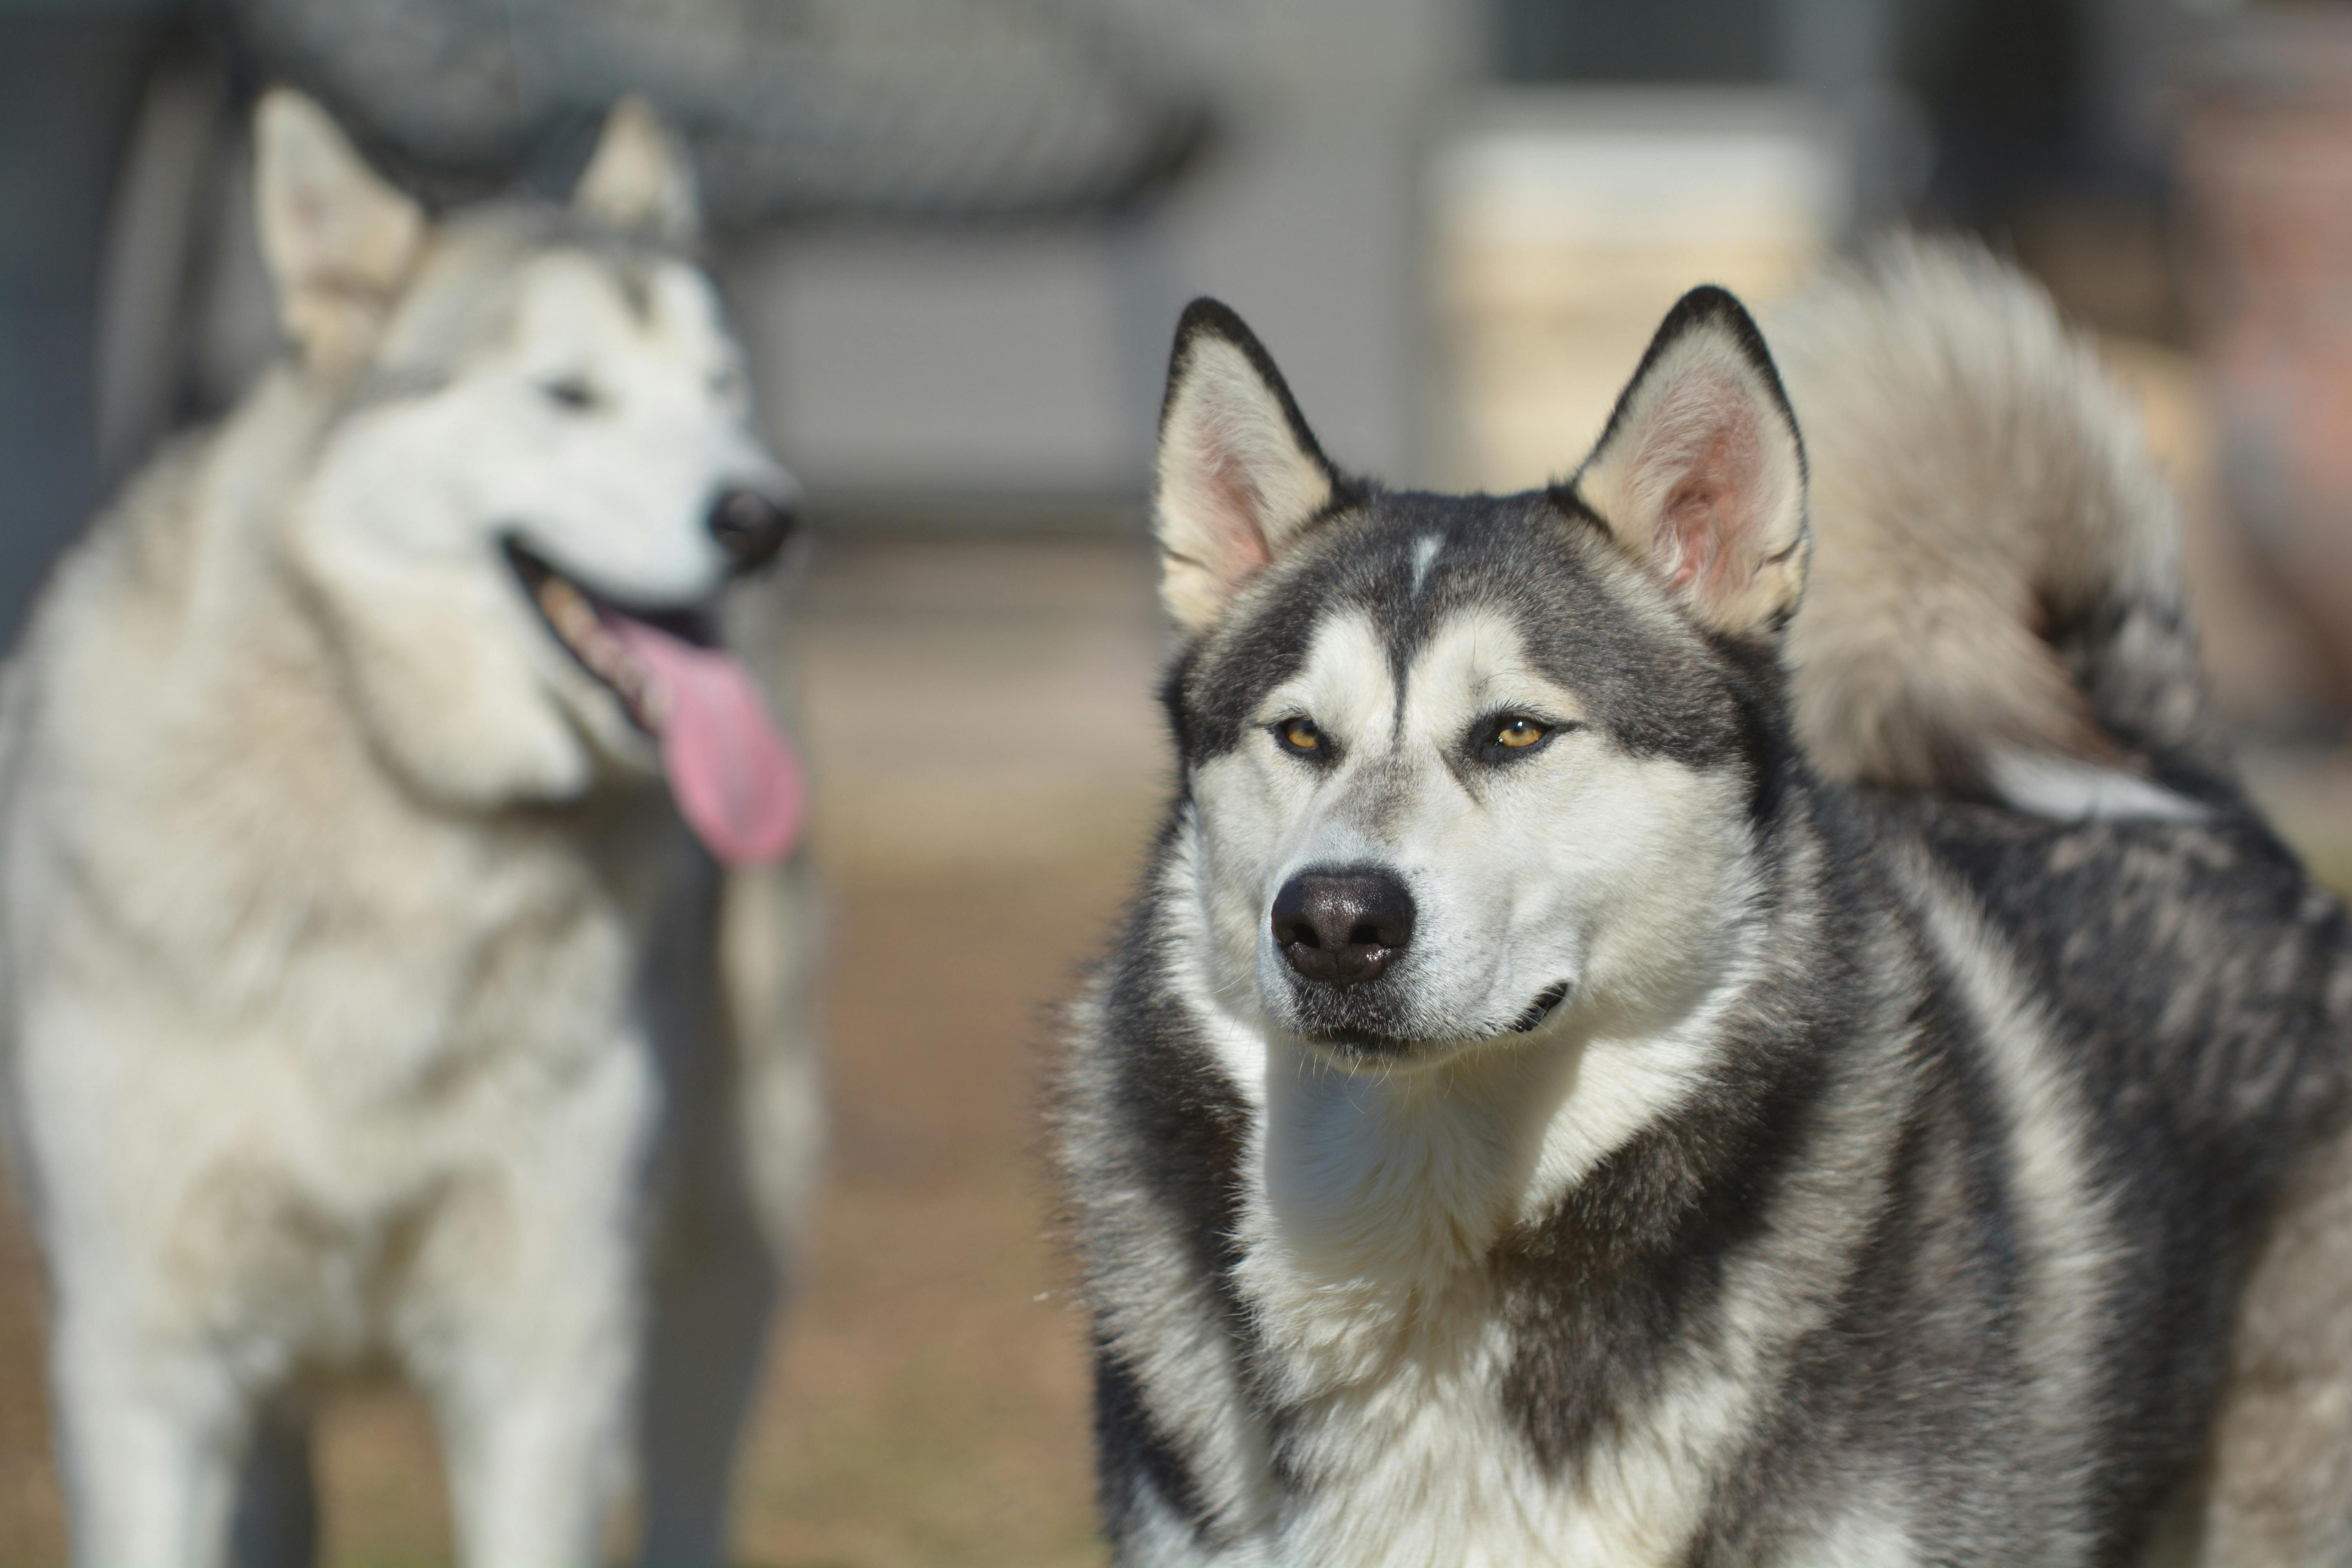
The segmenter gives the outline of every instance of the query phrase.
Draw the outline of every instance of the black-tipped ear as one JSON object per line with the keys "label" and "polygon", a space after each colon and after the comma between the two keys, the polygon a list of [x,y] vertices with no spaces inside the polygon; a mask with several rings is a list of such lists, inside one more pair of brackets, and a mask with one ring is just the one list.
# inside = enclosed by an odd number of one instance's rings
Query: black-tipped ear
{"label": "black-tipped ear", "polygon": [[1601,440],[1572,482],[1580,500],[1710,629],[1747,637],[1774,632],[1793,611],[1802,592],[1809,547],[1803,453],[1794,417],[1761,335],[1739,301],[1720,288],[1702,287],[1685,295],[1670,311],[1619,401]]}
{"label": "black-tipped ear", "polygon": [[1329,507],[1342,482],[1308,429],[1278,371],[1255,337],[1232,310],[1215,300],[1199,299],[1185,310],[1177,331],[1160,426],[1155,526],[1163,552],[1162,597],[1171,616],[1190,635],[1214,623],[1234,593],[1282,553],[1304,528]]}

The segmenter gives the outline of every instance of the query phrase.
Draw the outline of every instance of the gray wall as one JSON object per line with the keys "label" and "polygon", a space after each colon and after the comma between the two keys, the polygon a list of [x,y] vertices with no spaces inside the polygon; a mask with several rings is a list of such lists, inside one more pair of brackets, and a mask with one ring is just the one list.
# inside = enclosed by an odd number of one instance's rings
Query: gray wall
{"label": "gray wall", "polygon": [[738,259],[730,279],[757,352],[779,448],[813,488],[820,510],[883,510],[1003,520],[1141,498],[1169,331],[1184,300],[1204,291],[1226,299],[1265,337],[1335,458],[1402,481],[1424,472],[1419,270],[1422,141],[1436,104],[1475,65],[1478,11],[1458,0],[1192,0],[1143,14],[1170,47],[1190,52],[1220,91],[1223,135],[1202,168],[1160,208],[1118,223],[1039,231],[814,229],[781,234]]}

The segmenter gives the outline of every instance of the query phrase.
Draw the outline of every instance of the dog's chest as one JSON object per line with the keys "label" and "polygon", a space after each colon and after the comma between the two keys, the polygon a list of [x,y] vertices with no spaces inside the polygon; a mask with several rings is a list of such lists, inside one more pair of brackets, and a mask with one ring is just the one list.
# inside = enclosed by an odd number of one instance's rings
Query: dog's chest
{"label": "dog's chest", "polygon": [[39,858],[65,868],[47,887],[18,888],[14,906],[47,911],[40,924],[12,919],[15,956],[28,973],[119,1018],[124,1048],[205,1055],[223,1075],[242,1069],[299,1079],[325,1114],[446,1116],[486,1091],[508,1100],[576,1071],[586,1058],[638,1043],[653,987],[657,931],[696,922],[679,903],[694,890],[690,854],[673,822],[652,811],[616,810],[578,825],[560,816],[455,821],[407,808],[372,777],[354,782],[333,817],[300,813],[261,788],[224,789],[194,808],[91,811],[75,836],[41,841]]}
{"label": "dog's chest", "polygon": [[[1569,1465],[1545,1464],[1526,1426],[1526,1400],[1598,1398],[1597,1389],[1522,1387],[1541,1360],[1514,1316],[1490,1258],[1513,1206],[1491,1179],[1471,1179],[1458,1142],[1402,1140],[1384,1149],[1352,1148],[1353,1164],[1309,1146],[1285,1146],[1276,1107],[1276,1136],[1264,1143],[1244,1198],[1237,1283],[1255,1330],[1256,1378],[1272,1417],[1276,1505],[1265,1544],[1276,1562],[1303,1564],[1460,1565],[1586,1562],[1629,1565],[1672,1563],[1693,1526],[1705,1470],[1684,1445],[1672,1399],[1630,1418]],[[1301,1186],[1300,1162],[1317,1179]]]}
{"label": "dog's chest", "polygon": [[456,877],[381,913],[384,925],[358,940],[301,944],[289,954],[278,1023],[289,1044],[309,1056],[331,1058],[352,1102],[409,1106],[462,1098],[485,1073],[520,1082],[559,1079],[598,1053],[633,1045],[643,1031],[652,910],[618,900],[582,866],[551,852],[484,868],[473,887]]}
{"label": "dog's chest", "polygon": [[[1258,1369],[1276,1394],[1275,1510],[1264,1543],[1276,1562],[1325,1568],[1519,1568],[1543,1563],[1601,1563],[1630,1567],[1674,1562],[1692,1526],[1704,1475],[1639,1421],[1563,1468],[1542,1463],[1511,1396],[1525,1348],[1484,1280],[1465,1280],[1457,1291],[1404,1296],[1325,1287],[1247,1296],[1261,1339]],[[1245,1266],[1262,1285],[1278,1270]]]}

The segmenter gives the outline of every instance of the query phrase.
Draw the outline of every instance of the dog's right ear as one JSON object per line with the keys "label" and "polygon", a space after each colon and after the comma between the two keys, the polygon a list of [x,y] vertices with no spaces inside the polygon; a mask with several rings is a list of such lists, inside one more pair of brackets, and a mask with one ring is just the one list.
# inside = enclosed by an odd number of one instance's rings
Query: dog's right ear
{"label": "dog's right ear", "polygon": [[255,121],[257,204],[262,249],[275,285],[282,325],[310,368],[331,374],[349,368],[363,355],[415,260],[425,232],[423,208],[372,172],[324,110],[307,97],[278,88],[261,99]]}
{"label": "dog's right ear", "polygon": [[1234,594],[1285,551],[1331,504],[1342,483],[1302,418],[1284,381],[1258,341],[1231,310],[1214,300],[1199,299],[1187,307],[1178,327],[1160,427],[1155,508],[1157,534],[1163,552],[1162,598],[1172,618],[1190,636],[1214,623]]}

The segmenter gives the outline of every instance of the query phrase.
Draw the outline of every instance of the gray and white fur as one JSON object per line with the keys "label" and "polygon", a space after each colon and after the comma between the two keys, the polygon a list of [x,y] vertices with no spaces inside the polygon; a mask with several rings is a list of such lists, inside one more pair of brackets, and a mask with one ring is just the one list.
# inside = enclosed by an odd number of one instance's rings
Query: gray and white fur
{"label": "gray and white fur", "polygon": [[1094,1333],[1102,1508],[1119,1564],[1282,1566],[2126,1564],[2201,1495],[2194,1486],[2249,1269],[2284,1186],[2341,1120],[2352,954],[2344,917],[2247,804],[2207,717],[2172,564],[2172,513],[2122,406],[2032,287],[1978,254],[1910,243],[1830,279],[1783,319],[1773,353],[1730,295],[1698,289],[1667,317],[1595,450],[1569,481],[1517,496],[1398,493],[1327,460],[1265,351],[1227,309],[1198,301],[1179,326],[1161,428],[1157,510],[1167,606],[1186,637],[1164,685],[1181,779],[1142,889],[1076,1012],[1052,1102],[1059,1172]]}

